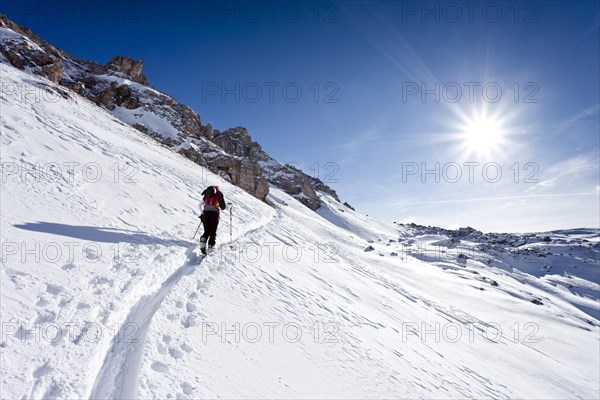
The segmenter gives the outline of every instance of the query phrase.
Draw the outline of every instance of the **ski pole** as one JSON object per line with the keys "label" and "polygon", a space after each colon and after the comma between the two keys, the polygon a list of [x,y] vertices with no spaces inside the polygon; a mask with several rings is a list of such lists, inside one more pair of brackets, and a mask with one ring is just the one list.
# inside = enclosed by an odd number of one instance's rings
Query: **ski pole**
{"label": "ski pole", "polygon": [[230,204],[230,244],[232,241],[232,212],[233,206],[234,205]]}
{"label": "ski pole", "polygon": [[199,230],[201,225],[202,225],[202,221],[201,221],[197,229],[196,230],[192,239],[193,241],[195,238],[195,237],[197,234]]}

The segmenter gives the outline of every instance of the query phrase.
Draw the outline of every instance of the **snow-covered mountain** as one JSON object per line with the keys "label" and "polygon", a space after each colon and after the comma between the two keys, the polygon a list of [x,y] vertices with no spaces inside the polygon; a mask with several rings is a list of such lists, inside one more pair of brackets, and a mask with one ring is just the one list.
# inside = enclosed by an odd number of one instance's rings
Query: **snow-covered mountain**
{"label": "snow-covered mountain", "polygon": [[237,127],[223,131],[213,130],[211,124],[203,124],[199,115],[190,108],[149,85],[148,79],[142,72],[142,60],[135,61],[129,57],[115,56],[104,66],[88,60],[82,60],[55,47],[30,31],[0,14],[0,60],[22,70],[43,76],[89,99],[121,120],[208,169],[245,190],[261,200],[265,200],[269,190],[269,183],[275,184],[313,210],[321,207],[317,191],[323,191],[338,199],[335,191],[318,179],[308,175],[293,166],[282,164],[264,152],[259,144],[253,141],[245,128]]}
{"label": "snow-covered mountain", "polygon": [[[15,69],[5,56],[0,64],[1,192],[1,281],[1,398],[587,398],[598,398],[600,383],[600,230],[588,229],[530,234],[484,234],[470,228],[452,231],[431,227],[381,223],[343,206],[332,194],[314,188],[320,206],[315,213],[272,181],[265,202],[130,125],[121,116],[74,90],[37,74],[39,65]],[[200,191],[218,182],[231,206],[222,214],[217,251],[203,259],[197,253],[195,239]],[[15,39],[9,28],[2,28],[2,44]],[[223,155],[233,151],[207,140]],[[263,169],[268,172],[270,160],[259,159]]]}

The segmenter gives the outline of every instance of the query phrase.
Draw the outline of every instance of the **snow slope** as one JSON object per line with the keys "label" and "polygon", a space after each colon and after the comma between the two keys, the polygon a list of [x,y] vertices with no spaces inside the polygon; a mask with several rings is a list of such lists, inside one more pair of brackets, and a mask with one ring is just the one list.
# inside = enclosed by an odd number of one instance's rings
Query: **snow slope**
{"label": "snow slope", "polygon": [[[1,296],[2,336],[0,343],[2,398],[516,398],[599,398],[600,350],[598,310],[598,231],[556,233],[551,244],[580,251],[569,255],[564,248],[551,269],[525,248],[539,246],[534,239],[518,247],[528,256],[516,258],[508,245],[504,251],[489,240],[452,240],[447,233],[379,223],[342,207],[323,193],[324,206],[317,214],[273,186],[267,205],[155,142],[74,93],[69,99],[54,95],[52,103],[2,90],[0,99],[2,179],[0,232],[2,236]],[[201,190],[208,184],[219,184],[233,207],[224,212],[219,230],[221,247],[204,260],[198,255],[192,238],[198,222],[196,208]],[[59,89],[49,82],[0,63],[2,86],[13,85],[24,92]],[[576,261],[578,273],[553,273]],[[564,281],[577,280],[570,289]]]}
{"label": "snow slope", "polygon": [[[75,95],[69,100],[57,96],[21,97],[21,93],[37,93],[39,85],[51,85],[48,81],[28,75],[2,64],[0,74],[4,88],[14,85],[18,90],[3,90],[0,107],[2,118],[2,195],[1,199],[2,271],[2,314],[4,346],[2,350],[2,398],[83,397],[88,396],[112,339],[112,334],[144,296],[157,291],[167,279],[176,280],[193,257],[189,250],[194,244],[191,239],[197,224],[199,194],[208,183],[220,183],[231,200],[241,199],[246,206],[236,212],[235,237],[264,224],[275,212],[264,204],[225,182],[214,181],[208,172],[119,121],[88,101]],[[42,337],[44,326],[51,341]],[[21,335],[21,326],[32,333]],[[227,220],[221,228],[229,231]],[[18,334],[10,334],[15,326]],[[83,335],[85,326],[91,331]],[[43,327],[36,331],[35,323]]]}

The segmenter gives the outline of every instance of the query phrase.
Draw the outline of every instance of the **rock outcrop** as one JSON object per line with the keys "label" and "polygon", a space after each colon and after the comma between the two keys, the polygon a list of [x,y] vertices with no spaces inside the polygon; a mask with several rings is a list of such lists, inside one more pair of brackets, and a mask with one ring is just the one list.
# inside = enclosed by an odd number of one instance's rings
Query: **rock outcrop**
{"label": "rock outcrop", "polygon": [[131,57],[127,56],[124,57],[117,55],[106,64],[105,67],[108,71],[120,72],[129,77],[135,82],[148,86],[149,84],[147,77],[142,73],[142,68],[143,64],[142,60],[135,61]]}
{"label": "rock outcrop", "polygon": [[210,125],[203,125],[199,115],[190,108],[150,86],[147,77],[142,73],[143,62],[127,56],[115,56],[104,65],[75,57],[51,45],[28,30],[12,22],[5,15],[0,15],[0,61],[45,77],[94,102],[111,113],[117,118],[153,138],[196,163],[206,167],[221,178],[229,181],[264,201],[269,191],[269,185],[275,185],[296,198],[314,211],[320,207],[319,191],[330,194],[339,201],[336,192],[319,180],[304,173],[293,166],[281,164],[267,154],[257,142],[253,141],[246,129],[242,127],[231,128],[221,132]]}
{"label": "rock outcrop", "polygon": [[10,64],[19,69],[23,70],[27,69],[34,73],[45,77],[55,83],[59,82],[64,72],[64,67],[62,57],[62,52],[44,41],[35,35],[29,30],[18,25],[11,21],[3,15],[0,15],[0,28],[5,28],[0,34],[0,53]]}
{"label": "rock outcrop", "polygon": [[114,110],[116,106],[122,106],[128,109],[135,109],[140,107],[139,98],[135,95],[133,95],[129,85],[118,85],[117,82],[110,82],[112,83],[95,98],[97,104],[104,106],[107,110]]}
{"label": "rock outcrop", "polygon": [[280,163],[263,151],[261,146],[250,137],[246,128],[242,127],[235,127],[222,132],[214,130],[212,141],[218,145],[228,153],[247,160],[256,166],[256,171],[262,168],[265,179],[271,184],[280,188],[313,210],[319,209],[321,203],[316,191],[321,191],[329,194],[339,201],[339,199],[335,191],[321,181],[304,173],[300,170],[292,166]]}

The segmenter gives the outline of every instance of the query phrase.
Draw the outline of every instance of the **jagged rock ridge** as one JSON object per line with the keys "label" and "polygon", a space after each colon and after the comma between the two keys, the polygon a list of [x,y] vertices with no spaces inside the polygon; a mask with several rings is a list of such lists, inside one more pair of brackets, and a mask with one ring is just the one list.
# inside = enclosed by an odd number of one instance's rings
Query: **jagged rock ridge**
{"label": "jagged rock ridge", "polygon": [[294,167],[280,163],[264,152],[259,144],[252,140],[246,129],[242,127],[231,128],[224,131],[214,130],[210,124],[204,125],[196,112],[165,94],[150,86],[147,77],[142,73],[143,62],[127,56],[116,56],[104,65],[75,57],[53,46],[34,34],[31,30],[20,26],[4,16],[0,14],[0,60],[22,70],[43,76],[83,96],[109,111],[116,117],[183,155],[199,165],[205,166],[215,173],[264,201],[269,191],[269,184],[279,187],[315,211],[322,205],[316,192],[321,191],[329,194],[339,201],[335,191],[318,179],[310,176]]}

